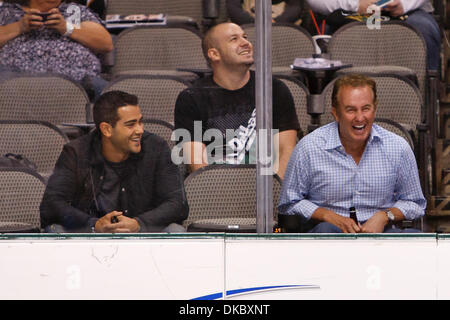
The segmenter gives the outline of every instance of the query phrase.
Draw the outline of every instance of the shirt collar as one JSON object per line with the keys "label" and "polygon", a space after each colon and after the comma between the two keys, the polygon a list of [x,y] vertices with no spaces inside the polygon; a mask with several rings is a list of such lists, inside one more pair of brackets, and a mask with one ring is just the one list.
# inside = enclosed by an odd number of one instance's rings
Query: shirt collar
{"label": "shirt collar", "polygon": [[[328,140],[326,141],[325,150],[328,150],[337,149],[341,147],[343,148],[339,135],[338,124],[335,120],[334,122],[330,124],[330,128]],[[380,141],[381,139],[380,131],[378,126],[374,124],[373,123],[367,145],[369,145],[374,142],[376,141]]]}

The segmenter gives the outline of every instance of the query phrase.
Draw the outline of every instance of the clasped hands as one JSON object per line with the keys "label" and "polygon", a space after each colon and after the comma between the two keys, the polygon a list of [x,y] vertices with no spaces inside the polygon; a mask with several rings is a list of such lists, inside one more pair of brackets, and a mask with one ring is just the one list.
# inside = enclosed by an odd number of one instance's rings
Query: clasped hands
{"label": "clasped hands", "polygon": [[139,224],[136,219],[131,218],[124,216],[122,212],[118,211],[113,211],[108,213],[102,217],[98,219],[95,225],[95,232],[106,233],[132,233],[139,232],[140,228]]}
{"label": "clasped hands", "polygon": [[42,13],[36,9],[29,9],[20,21],[20,28],[22,33],[24,33],[44,27],[57,30],[61,35],[65,34],[66,30],[66,21],[63,16],[57,8],[54,8],[49,11],[50,15],[48,16],[46,21],[43,21],[43,18],[38,14]]}
{"label": "clasped hands", "polygon": [[383,211],[378,211],[369,219],[363,224],[357,223],[350,218],[339,215],[335,213],[327,215],[326,221],[336,226],[341,229],[345,233],[383,233],[384,229],[388,222],[387,214]]}

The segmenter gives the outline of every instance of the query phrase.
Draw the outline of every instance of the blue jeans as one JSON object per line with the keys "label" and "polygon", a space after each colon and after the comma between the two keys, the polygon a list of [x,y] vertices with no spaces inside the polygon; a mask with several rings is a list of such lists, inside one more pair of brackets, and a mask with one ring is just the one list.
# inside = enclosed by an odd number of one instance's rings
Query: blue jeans
{"label": "blue jeans", "polygon": [[[321,222],[309,231],[309,233],[342,233],[342,231],[336,226],[330,223],[326,222]],[[394,227],[386,227],[383,233],[419,233],[423,231],[419,231],[421,230],[410,228],[401,229]]]}
{"label": "blue jeans", "polygon": [[438,70],[440,62],[441,38],[441,34],[439,26],[432,14],[426,12],[423,10],[419,9],[414,11],[407,13],[408,17],[406,22],[420,32],[424,38],[427,48],[427,70]]}

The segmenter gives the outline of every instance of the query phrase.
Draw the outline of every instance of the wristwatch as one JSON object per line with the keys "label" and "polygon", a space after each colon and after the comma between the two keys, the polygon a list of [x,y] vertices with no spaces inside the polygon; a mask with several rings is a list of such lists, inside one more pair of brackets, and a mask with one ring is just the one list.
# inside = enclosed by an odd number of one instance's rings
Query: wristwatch
{"label": "wristwatch", "polygon": [[385,212],[388,218],[388,222],[391,223],[393,223],[395,221],[395,217],[393,213],[388,209],[386,210],[385,211]]}
{"label": "wristwatch", "polygon": [[66,24],[66,31],[63,35],[63,36],[68,37],[72,34],[74,30],[74,26],[71,22],[67,21]]}

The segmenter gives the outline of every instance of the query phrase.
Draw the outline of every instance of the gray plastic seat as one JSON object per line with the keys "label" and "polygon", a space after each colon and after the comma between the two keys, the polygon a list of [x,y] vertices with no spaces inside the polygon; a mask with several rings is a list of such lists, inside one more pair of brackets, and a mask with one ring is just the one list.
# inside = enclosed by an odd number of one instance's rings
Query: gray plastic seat
{"label": "gray plastic seat", "polygon": [[[275,74],[281,74],[288,75],[292,73],[290,66],[296,58],[310,58],[315,52],[314,41],[309,33],[301,27],[294,24],[278,23],[272,25],[272,72]],[[241,26],[248,35],[248,39],[253,45],[256,52],[256,28],[254,24],[245,24]]]}
{"label": "gray plastic seat", "polygon": [[0,82],[0,119],[5,120],[38,120],[50,122],[55,125],[59,125],[64,122],[71,123],[86,123],[87,119],[87,113],[90,107],[90,101],[84,89],[77,83],[67,78],[60,75],[50,74],[24,74],[18,74],[4,81]]}
{"label": "gray plastic seat", "polygon": [[194,0],[183,0],[182,4],[176,0],[129,0],[125,1],[121,0],[108,0],[106,7],[106,14],[119,14],[123,15],[140,14],[157,14],[162,13],[167,14],[169,18],[175,17],[176,21],[183,23],[188,23],[190,24],[195,23],[200,26],[201,24],[203,16],[202,1]]}
{"label": "gray plastic seat", "polygon": [[[369,29],[365,23],[353,22],[345,25],[336,31],[329,42],[328,51],[332,60],[340,60],[345,64],[352,63],[354,68],[341,69],[340,73],[370,72],[375,73],[393,73],[397,67],[403,67],[403,70],[398,70],[400,75],[409,69],[413,71],[417,77],[421,95],[424,99],[426,95],[426,73],[427,75],[426,58],[427,50],[425,42],[421,34],[408,24],[396,21],[383,22],[380,29]],[[361,70],[360,67],[369,67],[369,69]]]}
{"label": "gray plastic seat", "polygon": [[189,83],[177,77],[169,76],[163,76],[137,75],[135,76],[122,76],[110,82],[108,86],[102,91],[105,92],[116,90],[120,90],[137,96],[139,100],[139,105],[144,119],[158,119],[173,124],[174,120],[174,112],[176,100],[180,92],[189,86]]}
{"label": "gray plastic seat", "polygon": [[25,168],[0,168],[0,233],[17,232],[40,232],[40,213],[39,208],[45,189],[45,184],[43,179],[33,171]]}
{"label": "gray plastic seat", "polygon": [[[189,216],[184,224],[188,231],[233,232],[256,232],[256,165],[211,165],[202,168],[190,174],[185,181],[185,186],[186,196],[190,210]],[[275,175],[273,180],[274,220],[276,221],[278,214],[277,208],[281,185],[279,178]]]}
{"label": "gray plastic seat", "polygon": [[157,119],[144,119],[144,129],[149,132],[153,133],[164,139],[167,143],[169,146],[171,150],[175,144],[175,141],[172,141],[171,137],[174,129],[173,125],[167,122]]}
{"label": "gray plastic seat", "polygon": [[297,117],[303,134],[306,134],[308,131],[308,127],[311,122],[311,116],[307,112],[307,105],[308,101],[309,91],[305,85],[301,82],[295,78],[281,75],[277,75],[277,78],[281,80],[288,88],[291,94],[294,101]]}
{"label": "gray plastic seat", "polygon": [[121,32],[118,36],[115,42],[115,59],[112,73],[114,77],[125,74],[144,74],[173,75],[182,76],[191,79],[196,78],[194,73],[190,73],[186,74],[186,71],[178,71],[177,68],[208,69],[201,47],[201,38],[199,33],[194,29],[182,26],[157,26],[153,27],[134,27]]}
{"label": "gray plastic seat", "polygon": [[39,121],[26,121],[2,120],[0,123],[0,155],[2,156],[8,153],[18,154],[24,156],[35,164],[36,164],[38,173],[46,179],[51,175],[57,160],[64,146],[69,140],[63,132],[55,126],[47,122]]}
{"label": "gray plastic seat", "polygon": [[[377,88],[378,105],[377,112],[377,117],[393,120],[404,126],[408,130],[416,131],[416,126],[425,122],[425,109],[421,95],[418,89],[410,80],[394,75],[371,75],[371,78],[376,82]],[[334,118],[331,113],[331,99],[333,87],[337,77],[326,86],[322,93],[324,108],[324,112],[320,117],[321,125],[334,121]]]}

